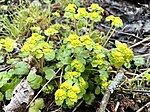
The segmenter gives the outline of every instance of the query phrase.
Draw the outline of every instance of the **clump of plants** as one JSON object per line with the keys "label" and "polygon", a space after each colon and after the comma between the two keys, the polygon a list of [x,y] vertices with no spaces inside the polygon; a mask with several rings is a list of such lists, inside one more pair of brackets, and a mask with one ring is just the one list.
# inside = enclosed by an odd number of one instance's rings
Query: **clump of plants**
{"label": "clump of plants", "polygon": [[[1,72],[2,75],[0,77],[1,82],[0,86],[1,90],[0,99],[3,100],[3,93],[8,93],[5,87],[9,84],[11,85],[11,91],[19,81],[13,82],[17,79],[21,80],[22,77],[26,76],[30,84],[33,89],[39,89],[49,80],[54,79],[43,90],[43,94],[54,94],[56,98],[54,98],[56,105],[70,108],[76,105],[79,101],[83,100],[90,105],[94,100],[96,96],[103,93],[104,89],[108,86],[111,81],[110,75],[113,70],[117,71],[123,66],[129,67],[131,60],[133,60],[134,55],[131,49],[127,47],[127,45],[116,40],[115,43],[116,48],[107,49],[106,45],[111,36],[115,32],[111,29],[121,28],[123,24],[122,20],[118,17],[111,15],[105,18],[105,22],[110,22],[110,30],[106,34],[94,28],[94,23],[104,21],[104,9],[97,4],[93,4],[87,8],[82,7],[78,7],[74,4],[68,4],[63,15],[58,12],[59,11],[53,12],[46,18],[51,17],[51,24],[47,24],[47,28],[42,29],[40,25],[45,25],[45,23],[36,23],[33,17],[28,17],[28,21],[32,21],[28,27],[31,32],[29,37],[24,41],[22,46],[19,52],[20,53],[13,57],[12,53],[17,46],[17,41],[10,38],[0,39],[0,49],[3,53],[3,55],[7,55],[9,57],[7,63],[11,65],[9,70],[6,72]],[[32,56],[34,62],[31,66],[26,62],[22,61],[22,59]],[[29,71],[33,66],[37,68],[37,73],[28,76]],[[63,17],[63,22],[59,24],[58,20]],[[38,109],[42,109],[42,107]]]}

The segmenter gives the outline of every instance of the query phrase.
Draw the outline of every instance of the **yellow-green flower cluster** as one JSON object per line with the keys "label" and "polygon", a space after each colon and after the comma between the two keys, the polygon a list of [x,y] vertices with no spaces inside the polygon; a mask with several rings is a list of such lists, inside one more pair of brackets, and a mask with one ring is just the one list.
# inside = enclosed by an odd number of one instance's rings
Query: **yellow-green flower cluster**
{"label": "yellow-green flower cluster", "polygon": [[90,35],[83,35],[85,36],[81,36],[81,40],[82,44],[88,46],[92,46],[92,39],[88,36]]}
{"label": "yellow-green flower cluster", "polygon": [[98,43],[95,43],[94,50],[101,51],[102,50],[102,46]]}
{"label": "yellow-green flower cluster", "polygon": [[79,72],[74,71],[72,72],[66,72],[64,76],[65,79],[68,80],[74,80],[72,79],[76,78],[80,77],[81,73]]}
{"label": "yellow-green flower cluster", "polygon": [[105,62],[105,55],[102,53],[97,53],[99,54],[95,54],[94,59],[91,64],[92,64],[92,67],[98,67],[100,69]]}
{"label": "yellow-green flower cluster", "polygon": [[75,34],[70,34],[67,39],[67,41],[69,41],[71,46],[75,48],[76,47],[81,46],[81,43],[79,39],[79,36]]}
{"label": "yellow-green flower cluster", "polygon": [[66,41],[69,41],[71,43],[69,45],[74,48],[76,47],[83,46],[87,46],[85,47],[89,50],[92,50],[93,46],[93,42],[89,35],[87,35],[89,34],[85,35],[79,37],[79,36],[75,34],[71,34],[67,37],[69,38],[66,38]]}
{"label": "yellow-green flower cluster", "polygon": [[78,8],[77,12],[78,12],[79,17],[87,18],[88,17],[88,13],[85,8]]}
{"label": "yellow-green flower cluster", "polygon": [[51,52],[52,50],[50,45],[48,44],[50,43],[45,42],[41,42],[43,43],[38,44],[36,51],[36,54],[43,54],[43,55]]}
{"label": "yellow-green flower cluster", "polygon": [[68,5],[65,9],[66,12],[75,13],[76,12],[76,8],[77,8],[75,4],[68,4]]}
{"label": "yellow-green flower cluster", "polygon": [[125,63],[122,53],[118,51],[112,51],[111,56],[113,57],[109,58],[109,59],[111,63],[115,65],[115,66],[119,68],[120,67]]}
{"label": "yellow-green flower cluster", "polygon": [[122,43],[118,41],[116,41],[116,47],[118,47],[114,50],[112,50],[111,56],[109,58],[110,62],[116,66],[117,67],[121,67],[124,63],[128,63],[132,60],[134,56],[132,50],[130,48],[129,49],[125,43]]}
{"label": "yellow-green flower cluster", "polygon": [[57,105],[62,105],[62,104],[66,98],[67,96],[67,95],[66,91],[62,89],[58,89],[55,93],[55,101]]}
{"label": "yellow-green flower cluster", "polygon": [[[79,84],[73,84],[73,83],[69,81],[67,81],[63,82],[60,86],[60,90],[59,88],[55,93],[55,101],[57,105],[62,105],[65,99],[67,106],[73,106],[75,102],[76,104],[79,98],[78,99],[78,95],[81,91],[79,86],[77,85]],[[61,92],[63,93],[58,93]]]}
{"label": "yellow-green flower cluster", "polygon": [[[67,81],[63,82],[60,86],[60,89],[63,89],[66,93],[67,97],[66,95],[65,102],[68,107],[73,106],[76,102],[77,104],[78,99],[82,98],[85,93],[85,90],[87,86],[86,81],[82,78],[81,73],[82,72],[84,72],[84,68],[85,69],[83,64],[76,59],[72,61],[71,66],[72,71],[69,71],[65,73],[64,78]],[[57,105],[62,105],[64,101],[64,99],[61,100],[63,101],[56,100],[59,99],[56,95],[55,98],[56,96],[55,101]],[[69,38],[72,39],[72,37]],[[76,38],[78,38],[77,36]]]}
{"label": "yellow-green flower cluster", "polygon": [[98,5],[100,4],[91,4],[91,5],[88,9],[88,10],[94,12],[92,11],[96,11],[103,14],[104,13],[104,9],[103,8]]}
{"label": "yellow-green flower cluster", "polygon": [[53,35],[59,32],[53,28],[49,28],[43,32],[46,34],[44,35],[48,36]]}
{"label": "yellow-green flower cluster", "polygon": [[[93,4],[87,9],[91,12],[89,12],[84,8],[78,8],[78,10],[77,8],[75,4],[70,4],[65,8],[65,12],[64,17],[74,19],[80,20],[90,18],[90,20],[98,22],[99,20],[100,22],[102,18],[101,14],[105,13],[104,12],[104,9],[97,4]],[[76,8],[77,10],[77,13],[76,12]]]}
{"label": "yellow-green flower cluster", "polygon": [[60,15],[57,10],[56,12],[52,13],[53,16],[60,17]]}
{"label": "yellow-green flower cluster", "polygon": [[4,39],[0,39],[0,50],[3,49],[7,52],[12,52],[13,50],[17,45],[16,41],[8,37]]}
{"label": "yellow-green flower cluster", "polygon": [[133,59],[134,55],[132,50],[130,48],[129,49],[125,43],[120,43],[119,41],[116,45],[116,46],[120,52],[121,52],[123,56],[125,61],[128,62],[129,62]]}
{"label": "yellow-green flower cluster", "polygon": [[71,69],[76,71],[79,72],[84,72],[85,68],[83,64],[76,59],[72,61],[71,65]]}
{"label": "yellow-green flower cluster", "polygon": [[106,20],[104,20],[108,22],[111,21],[111,25],[115,27],[116,28],[121,28],[123,25],[122,19],[119,18],[121,17],[116,17],[112,15],[111,15],[107,17],[106,16]]}
{"label": "yellow-green flower cluster", "polygon": [[21,50],[23,51],[21,52],[32,52],[36,45],[40,40],[44,39],[45,38],[37,33],[33,33],[31,37],[27,39],[27,40],[24,44]]}
{"label": "yellow-green flower cluster", "polygon": [[109,84],[109,82],[108,82],[106,77],[102,77],[104,78],[101,78],[101,87],[103,91]]}
{"label": "yellow-green flower cluster", "polygon": [[88,14],[91,21],[100,22],[102,18],[102,16],[97,12],[91,12]]}
{"label": "yellow-green flower cluster", "polygon": [[28,17],[27,20],[28,23],[35,23],[36,22],[34,18],[32,17]]}

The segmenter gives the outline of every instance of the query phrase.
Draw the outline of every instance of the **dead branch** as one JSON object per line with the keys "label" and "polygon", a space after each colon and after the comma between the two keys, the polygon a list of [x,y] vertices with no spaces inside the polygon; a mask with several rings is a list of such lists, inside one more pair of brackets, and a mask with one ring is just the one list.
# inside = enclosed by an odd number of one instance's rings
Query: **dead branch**
{"label": "dead branch", "polygon": [[124,73],[121,69],[118,74],[117,74],[115,78],[110,84],[107,88],[105,92],[102,100],[100,106],[97,110],[97,112],[105,112],[106,107],[110,96],[114,91],[115,90],[117,86],[120,82],[124,75]]}
{"label": "dead branch", "polygon": [[[23,106],[24,105],[30,104],[29,103],[32,98],[34,94],[34,91],[31,87],[28,81],[24,79],[22,79],[20,83],[14,88],[13,93],[13,97],[11,99],[10,103],[6,106],[4,106],[3,110],[6,112],[12,112],[19,111]],[[30,74],[32,74],[36,73],[36,69],[33,67],[30,71],[29,75]]]}
{"label": "dead branch", "polygon": [[149,102],[136,111],[137,112],[143,112],[144,108],[148,108],[148,112],[149,112],[150,108],[150,102]]}

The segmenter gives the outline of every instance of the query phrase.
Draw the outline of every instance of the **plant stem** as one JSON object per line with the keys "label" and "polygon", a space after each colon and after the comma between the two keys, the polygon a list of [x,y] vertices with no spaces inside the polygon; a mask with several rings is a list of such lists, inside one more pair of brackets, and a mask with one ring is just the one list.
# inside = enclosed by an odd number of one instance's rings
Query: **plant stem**
{"label": "plant stem", "polygon": [[93,20],[91,23],[91,24],[89,32],[90,35],[92,30],[92,29],[94,25],[93,26],[94,22]]}
{"label": "plant stem", "polygon": [[111,27],[109,31],[106,36],[107,39],[103,45],[104,48],[105,46],[109,40],[111,36],[112,36],[115,31],[115,27],[109,36],[108,35],[109,32],[111,31],[112,27]]}
{"label": "plant stem", "polygon": [[61,69],[63,67],[60,67],[54,75],[54,76],[49,79],[46,83],[39,91],[29,104],[26,108],[26,109],[29,108],[29,107],[37,97],[42,91],[50,82],[56,75],[57,73],[58,75],[58,73]]}

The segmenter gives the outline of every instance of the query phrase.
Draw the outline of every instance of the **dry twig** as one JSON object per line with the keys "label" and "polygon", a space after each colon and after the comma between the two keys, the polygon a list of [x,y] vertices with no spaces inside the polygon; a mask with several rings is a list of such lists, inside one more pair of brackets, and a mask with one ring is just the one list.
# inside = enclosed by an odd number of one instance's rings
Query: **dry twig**
{"label": "dry twig", "polygon": [[[144,108],[148,108],[148,110],[150,110],[150,102],[149,102],[136,111],[137,112],[143,112]],[[150,111],[148,111],[148,112],[149,112]]]}
{"label": "dry twig", "polygon": [[118,74],[117,74],[115,78],[110,84],[106,90],[106,91],[101,102],[100,106],[97,110],[97,112],[105,112],[106,107],[110,96],[114,91],[115,90],[117,86],[120,82],[124,75],[124,73],[121,69]]}

